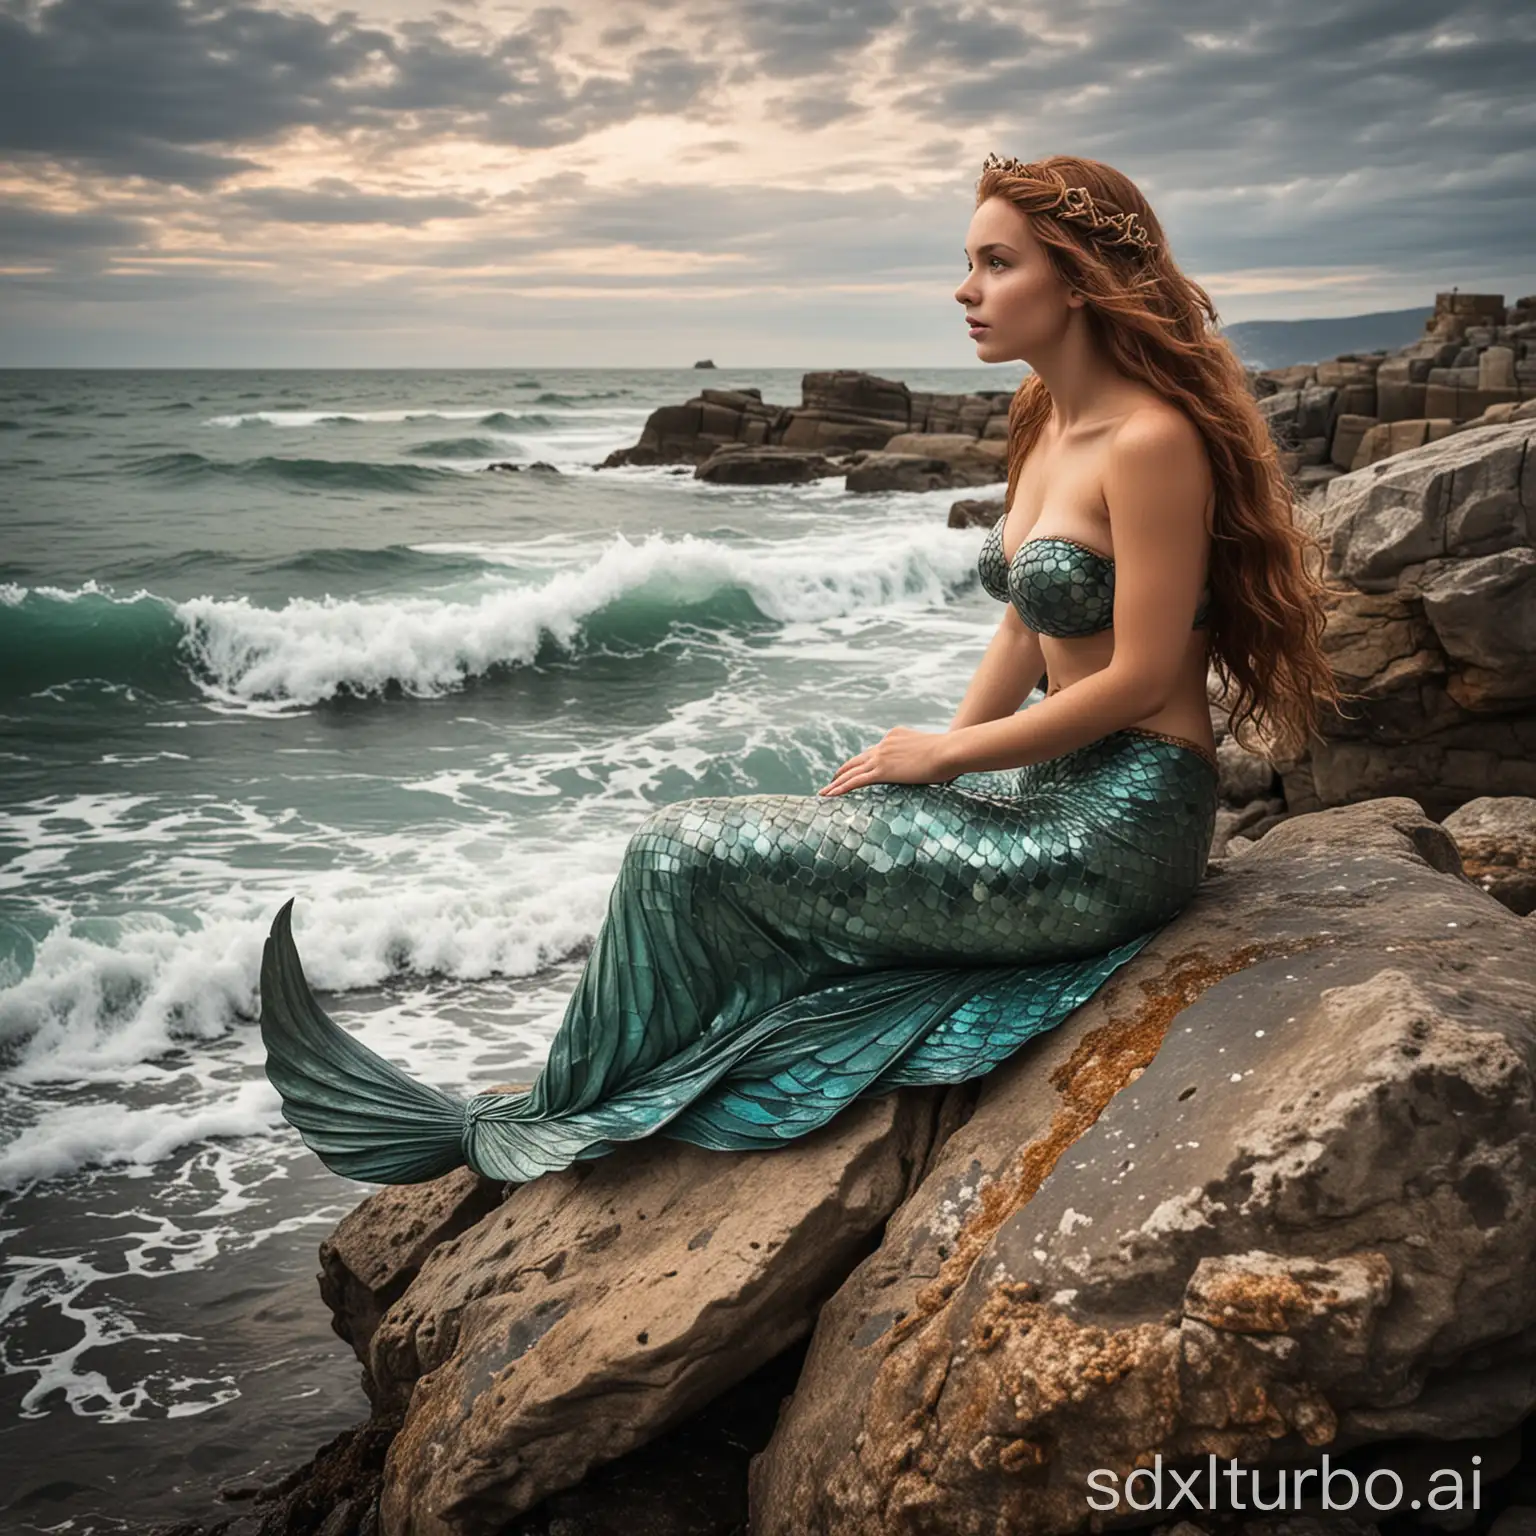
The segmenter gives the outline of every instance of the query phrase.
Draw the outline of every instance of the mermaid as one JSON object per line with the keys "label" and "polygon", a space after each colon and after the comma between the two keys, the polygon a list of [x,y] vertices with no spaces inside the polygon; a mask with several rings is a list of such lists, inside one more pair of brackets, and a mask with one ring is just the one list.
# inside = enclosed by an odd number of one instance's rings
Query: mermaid
{"label": "mermaid", "polygon": [[915,1085],[959,1082],[990,1071],[1033,1036],[1060,1024],[1189,903],[1204,876],[1217,812],[1218,776],[1207,682],[1213,671],[1237,741],[1278,757],[1302,748],[1340,696],[1323,651],[1321,550],[1296,520],[1287,476],[1209,296],[1174,264],[1158,219],[1129,178],[1097,161],[1059,155],[1027,163],[988,156],[978,183],[957,299],[981,362],[1025,361],[1031,370],[1009,405],[1006,507],[980,549],[980,582],[1002,606],[1000,620],[946,731],[895,728],[839,766],[817,793],[694,797],[653,810],[631,835],[595,941],[535,1082],[458,1099],[415,1081],[328,1018],[306,985],[284,904],[265,944],[260,981],[262,1039],[285,1116],[332,1171],[379,1184],[427,1181],[465,1164],[492,1179],[523,1182],[654,1133],[721,1150],[778,1147],[826,1123],[852,1100]]}

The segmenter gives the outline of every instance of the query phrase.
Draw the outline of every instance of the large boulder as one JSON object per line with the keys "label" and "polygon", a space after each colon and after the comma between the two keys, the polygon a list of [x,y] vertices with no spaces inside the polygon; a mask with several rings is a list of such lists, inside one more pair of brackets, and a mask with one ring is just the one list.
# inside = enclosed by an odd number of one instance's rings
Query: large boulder
{"label": "large boulder", "polygon": [[1006,513],[1006,498],[1002,497],[960,499],[951,504],[947,517],[947,526],[951,528],[984,527],[989,529]]}
{"label": "large boulder", "polygon": [[1300,761],[1278,763],[1289,808],[1301,811],[1386,795],[1409,794],[1438,817],[1479,795],[1536,795],[1536,464],[1529,450],[1536,433],[1536,419],[1463,431],[1340,477],[1304,508],[1326,548],[1328,576],[1334,589],[1324,644],[1343,684],[1362,695]]}
{"label": "large boulder", "polygon": [[728,1155],[657,1137],[518,1187],[477,1227],[435,1249],[411,1287],[378,1324],[369,1354],[375,1402],[381,1413],[405,1415],[385,1471],[381,1529],[387,1533],[492,1532],[551,1493],[676,1423],[809,1332],[822,1302],[869,1248],[885,1221],[919,1177],[940,1125],[944,1091],[923,1091],[857,1103],[830,1125],[781,1151]]}
{"label": "large boulder", "polygon": [[637,444],[612,452],[600,467],[686,463],[699,464],[725,443],[759,445],[775,440],[782,427],[784,408],[763,403],[759,389],[726,390],[706,388],[685,404],[660,407],[649,415]]}
{"label": "large boulder", "polygon": [[361,1361],[366,1362],[373,1335],[383,1314],[406,1292],[429,1255],[443,1243],[474,1226],[501,1202],[504,1186],[483,1178],[466,1167],[427,1183],[384,1187],[353,1210],[321,1245],[319,1282],[322,1297],[331,1311],[333,1330],[350,1344]]}
{"label": "large boulder", "polygon": [[1213,875],[1183,914],[1069,1020],[988,1076],[973,1116],[949,1138],[921,1186],[887,1225],[884,1241],[823,1309],[799,1383],[750,1479],[754,1533],[1069,1533],[1087,1527],[1095,1470],[1122,1479],[1157,1456],[1184,1471],[1208,1458],[1301,1463],[1405,1434],[1446,1440],[1507,1432],[1536,1406],[1536,960],[1522,921],[1462,877],[1451,836],[1400,797],[1290,819]]}
{"label": "large boulder", "polygon": [[988,475],[988,480],[979,483],[1007,481],[1007,444],[1005,439],[977,437],[963,433],[930,433],[910,432],[893,436],[885,445],[885,453],[895,455],[909,454],[942,459],[959,470]]}

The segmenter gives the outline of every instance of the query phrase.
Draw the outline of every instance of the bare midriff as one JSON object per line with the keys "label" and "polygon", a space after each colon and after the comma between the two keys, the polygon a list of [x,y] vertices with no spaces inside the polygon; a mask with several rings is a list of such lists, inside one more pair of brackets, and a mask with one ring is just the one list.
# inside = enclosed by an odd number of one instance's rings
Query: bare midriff
{"label": "bare midriff", "polygon": [[[1215,743],[1206,695],[1207,647],[1204,631],[1192,629],[1174,695],[1164,706],[1130,722],[1137,728],[1179,738],[1208,755],[1214,755]],[[1041,635],[1039,639],[1047,670],[1047,697],[1107,666],[1113,652],[1113,633],[1107,630],[1099,635],[1062,639]]]}

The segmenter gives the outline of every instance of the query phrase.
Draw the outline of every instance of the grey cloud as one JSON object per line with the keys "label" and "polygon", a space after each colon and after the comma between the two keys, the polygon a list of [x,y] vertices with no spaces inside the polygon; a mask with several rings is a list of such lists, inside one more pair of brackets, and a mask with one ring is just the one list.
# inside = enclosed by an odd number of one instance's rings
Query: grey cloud
{"label": "grey cloud", "polygon": [[610,27],[600,34],[599,41],[602,46],[610,48],[622,48],[636,41],[646,33],[643,24],[635,23]]}
{"label": "grey cloud", "polygon": [[480,217],[483,207],[465,198],[449,195],[395,195],[364,192],[342,179],[327,178],[303,188],[256,187],[232,194],[229,200],[264,218],[290,223],[343,225],[377,223],[413,228],[434,220]]}
{"label": "grey cloud", "polygon": [[775,0],[771,5],[741,0],[727,8],[724,26],[744,50],[753,73],[779,78],[817,74],[839,65],[880,38],[897,20],[902,10],[895,0]]}
{"label": "grey cloud", "polygon": [[113,173],[141,175],[196,184],[216,180],[247,164],[218,150],[231,141],[261,141],[298,124],[318,121],[338,110],[328,99],[337,85],[390,46],[388,35],[345,22],[326,24],[305,16],[244,5],[227,7],[203,0],[184,6],[173,0],[56,0],[43,4],[0,0],[0,148],[77,160]]}
{"label": "grey cloud", "polygon": [[903,35],[894,59],[898,69],[928,71],[935,63],[967,69],[980,69],[995,65],[1000,58],[1011,58],[1028,51],[1033,44],[1029,30],[1020,22],[995,13],[985,7],[947,7],[935,4],[924,4],[911,8],[904,17]]}
{"label": "grey cloud", "polygon": [[797,96],[773,99],[769,105],[781,119],[799,131],[816,131],[833,123],[864,115],[867,109],[841,95],[823,96],[807,93]]}
{"label": "grey cloud", "polygon": [[0,200],[0,252],[9,258],[50,259],[66,252],[97,251],[137,245],[144,237],[145,225],[140,219],[99,212],[61,213],[15,199]]}
{"label": "grey cloud", "polygon": [[258,4],[202,0],[0,0],[0,148],[79,164],[110,173],[205,186],[253,165],[229,147],[267,143],[296,128],[384,130],[422,135],[452,130],[504,144],[531,147],[565,143],[643,112],[688,111],[714,84],[718,71],[704,59],[666,45],[643,50],[612,73],[574,81],[561,67],[561,47],[571,13],[558,7],[536,8],[513,32],[468,34],[458,42],[431,23],[403,23],[393,30],[362,25],[353,11],[326,19]]}

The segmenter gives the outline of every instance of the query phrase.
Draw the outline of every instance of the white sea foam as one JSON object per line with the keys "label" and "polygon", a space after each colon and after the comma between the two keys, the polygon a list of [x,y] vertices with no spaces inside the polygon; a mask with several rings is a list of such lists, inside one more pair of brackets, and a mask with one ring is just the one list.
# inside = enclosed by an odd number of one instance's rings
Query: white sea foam
{"label": "white sea foam", "polygon": [[156,912],[138,912],[116,920],[61,918],[36,947],[29,974],[0,994],[0,1038],[15,1055],[6,1075],[14,1086],[58,1082],[152,1085],[185,1064],[162,1068],[155,1063],[179,1043],[216,1038],[236,1020],[256,1017],[262,946],[275,911],[300,883],[305,893],[294,912],[307,977],[317,990],[345,992],[406,975],[463,981],[531,976],[589,942],[599,923],[618,852],[611,843],[563,849],[552,879],[550,849],[508,848],[498,864],[455,858],[444,844],[437,876],[397,866],[393,878],[363,884],[349,871],[306,871],[277,886],[269,873],[256,896],[224,866],[224,891],[203,898],[201,916],[181,925]]}
{"label": "white sea foam", "polygon": [[51,1177],[83,1167],[125,1164],[148,1166],[189,1145],[210,1139],[248,1136],[275,1129],[281,1122],[278,1094],[265,1081],[242,1084],[225,1099],[190,1110],[175,1102],[138,1110],[89,1104],[50,1111],[0,1150],[0,1188],[11,1189],[29,1181]]}

